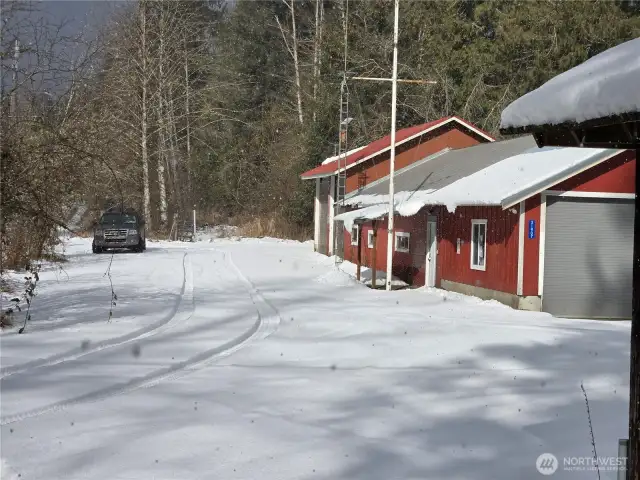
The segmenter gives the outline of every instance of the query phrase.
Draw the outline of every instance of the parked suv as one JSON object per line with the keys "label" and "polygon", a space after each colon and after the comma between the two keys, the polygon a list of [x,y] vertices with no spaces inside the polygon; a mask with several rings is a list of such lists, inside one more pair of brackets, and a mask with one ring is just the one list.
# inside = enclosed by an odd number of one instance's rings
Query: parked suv
{"label": "parked suv", "polygon": [[143,218],[134,210],[130,208],[123,209],[117,208],[113,208],[104,212],[101,216],[98,222],[94,223],[94,233],[92,247],[93,253],[100,253],[110,248],[119,249],[129,249],[138,252],[143,252],[146,248],[146,238]]}

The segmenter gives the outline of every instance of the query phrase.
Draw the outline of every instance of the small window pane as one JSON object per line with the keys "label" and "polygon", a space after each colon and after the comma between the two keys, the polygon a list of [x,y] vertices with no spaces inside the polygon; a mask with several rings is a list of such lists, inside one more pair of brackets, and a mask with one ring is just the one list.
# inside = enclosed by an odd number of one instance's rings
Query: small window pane
{"label": "small window pane", "polygon": [[396,235],[395,240],[395,246],[397,251],[402,251],[406,252],[409,250],[410,238],[408,234],[404,233],[400,233]]}
{"label": "small window pane", "polygon": [[484,269],[486,262],[486,220],[474,220],[472,224],[471,247],[471,263],[472,267],[477,267],[481,269]]}
{"label": "small window pane", "polygon": [[473,239],[472,243],[473,255],[473,265],[478,265],[478,229],[479,225],[474,223],[473,228]]}
{"label": "small window pane", "polygon": [[479,236],[478,243],[478,266],[484,266],[484,253],[485,237],[485,233],[486,225],[478,225]]}

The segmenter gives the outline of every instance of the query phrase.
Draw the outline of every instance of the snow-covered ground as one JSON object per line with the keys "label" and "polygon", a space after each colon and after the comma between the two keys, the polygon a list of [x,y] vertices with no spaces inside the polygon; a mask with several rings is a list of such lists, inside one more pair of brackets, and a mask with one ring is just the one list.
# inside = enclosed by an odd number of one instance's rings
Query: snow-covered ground
{"label": "snow-covered ground", "polygon": [[[582,381],[588,393],[598,455],[604,459],[616,455],[618,438],[627,437],[629,324],[556,319],[544,314],[514,311],[502,305],[436,290],[373,291],[354,281],[328,258],[312,253],[312,244],[271,240],[216,240],[191,244],[152,242],[144,254],[115,254],[110,273],[118,300],[108,323],[111,289],[106,270],[112,255],[91,255],[89,241],[76,239],[66,249],[71,258],[62,270],[46,268],[33,307],[33,321],[24,336],[8,331],[0,336],[1,477],[29,480],[208,479],[281,480],[540,479],[535,463],[541,453],[552,453],[559,459],[592,456]],[[551,478],[597,478],[594,471],[568,471],[562,464]],[[615,478],[615,472],[602,469],[602,478]]]}

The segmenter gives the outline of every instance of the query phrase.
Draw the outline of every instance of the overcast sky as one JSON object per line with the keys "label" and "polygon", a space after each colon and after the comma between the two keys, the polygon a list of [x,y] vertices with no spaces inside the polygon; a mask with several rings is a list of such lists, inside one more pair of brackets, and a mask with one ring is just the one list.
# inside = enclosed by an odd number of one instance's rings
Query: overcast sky
{"label": "overcast sky", "polygon": [[109,13],[117,2],[106,0],[44,0],[38,3],[38,9],[54,22],[69,21],[68,27],[69,32],[74,31],[78,32],[88,25],[93,28],[100,26],[106,18]]}

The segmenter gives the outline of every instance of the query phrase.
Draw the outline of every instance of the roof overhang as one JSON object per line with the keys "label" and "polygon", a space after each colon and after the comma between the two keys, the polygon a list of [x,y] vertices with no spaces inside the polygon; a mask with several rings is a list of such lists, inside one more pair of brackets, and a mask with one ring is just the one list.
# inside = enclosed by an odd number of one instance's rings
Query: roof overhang
{"label": "roof overhang", "polygon": [[532,125],[521,127],[500,129],[501,134],[509,135],[529,133],[533,135],[539,147],[550,146],[596,148],[629,149],[637,149],[640,145],[640,112],[631,112],[631,113],[589,120],[579,123],[568,122],[556,125]]}
{"label": "roof overhang", "polygon": [[[408,142],[453,122],[460,124],[465,128],[486,139],[490,142],[494,142],[496,139],[465,121],[455,116],[452,117],[429,127],[400,141],[396,142],[396,147]],[[304,174],[300,176],[302,180],[308,180],[329,177],[335,175],[341,170],[348,170],[390,150],[391,148],[391,144],[351,164],[347,165],[343,168],[337,169],[333,171],[319,174],[305,176]]]}
{"label": "roof overhang", "polygon": [[608,160],[620,154],[624,150],[615,150],[610,153],[600,154],[591,162],[578,168],[560,173],[521,191],[507,197],[502,200],[501,205],[503,209],[507,209],[531,197],[548,189],[553,186],[563,182]]}

